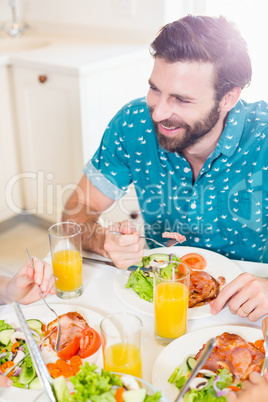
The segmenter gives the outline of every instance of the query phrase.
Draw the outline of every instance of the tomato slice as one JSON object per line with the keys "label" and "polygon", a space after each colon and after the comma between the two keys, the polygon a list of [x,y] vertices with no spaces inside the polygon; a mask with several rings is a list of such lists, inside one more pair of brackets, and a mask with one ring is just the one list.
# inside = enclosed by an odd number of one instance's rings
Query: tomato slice
{"label": "tomato slice", "polygon": [[100,336],[97,331],[90,327],[89,327],[85,329],[79,334],[80,338],[80,353],[79,353],[81,358],[85,358],[92,355],[93,354],[100,348],[101,344],[101,340]]}
{"label": "tomato slice", "polygon": [[60,351],[58,351],[57,356],[61,359],[66,360],[70,360],[71,358],[72,357],[78,354],[80,347],[80,341],[79,336],[75,336],[72,341],[71,341],[67,344],[65,348],[64,348]]}
{"label": "tomato slice", "polygon": [[191,253],[187,254],[182,257],[181,258],[181,262],[185,263],[190,269],[201,270],[202,270],[206,267],[207,263],[205,259],[200,254],[196,253]]}

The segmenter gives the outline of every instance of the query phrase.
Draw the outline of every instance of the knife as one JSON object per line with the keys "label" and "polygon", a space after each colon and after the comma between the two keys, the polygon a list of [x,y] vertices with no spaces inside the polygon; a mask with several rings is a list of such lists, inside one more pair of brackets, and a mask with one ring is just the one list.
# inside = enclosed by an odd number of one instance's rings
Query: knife
{"label": "knife", "polygon": [[84,257],[83,255],[82,260],[83,262],[88,263],[97,263],[111,266],[117,268],[113,263],[112,261],[100,260],[94,258]]}
{"label": "knife", "polygon": [[38,346],[27,323],[20,306],[17,302],[13,302],[12,304],[18,318],[22,331],[24,334],[27,345],[32,359],[37,373],[40,381],[48,397],[51,402],[57,402],[51,377],[46,366],[42,357]]}
{"label": "knife", "polygon": [[[83,262],[86,263],[97,263],[111,266],[117,268],[113,263],[112,261],[102,260],[97,259],[83,256],[82,259]],[[139,267],[135,265],[131,265],[133,266],[128,267],[127,270],[132,271],[137,269]],[[148,268],[141,267],[140,269],[145,272],[148,271],[152,271],[150,270],[152,269]]]}
{"label": "knife", "polygon": [[206,345],[203,351],[197,361],[196,364],[192,370],[190,375],[188,379],[181,389],[179,394],[176,400],[174,401],[177,402],[182,401],[183,397],[185,394],[189,389],[189,385],[194,378],[195,378],[199,371],[201,369],[211,353],[216,343],[216,338],[214,337],[209,340]]}

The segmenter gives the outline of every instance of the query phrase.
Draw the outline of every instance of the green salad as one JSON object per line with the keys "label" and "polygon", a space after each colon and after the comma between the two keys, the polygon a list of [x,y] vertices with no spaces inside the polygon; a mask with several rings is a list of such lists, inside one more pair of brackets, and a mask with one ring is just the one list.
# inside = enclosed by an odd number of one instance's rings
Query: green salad
{"label": "green salad", "polygon": [[[24,335],[19,328],[15,328],[3,320],[0,320],[0,372],[3,374],[18,362],[21,361],[11,374],[8,374],[12,380],[14,386],[22,388],[37,389],[41,387],[32,359],[28,353],[28,349]],[[43,335],[43,324],[41,321],[34,319],[29,319],[27,322],[37,343],[41,343]]]}
{"label": "green salad", "polygon": [[[199,376],[193,379],[190,385],[189,391],[184,396],[184,402],[197,402],[201,401],[206,402],[227,402],[226,396],[228,389],[233,383],[233,375],[225,368],[223,369],[219,369],[216,373],[209,370],[201,369],[199,372]],[[179,390],[183,387],[197,361],[192,357],[187,357],[180,366],[177,367],[171,375],[168,381],[176,386]],[[239,383],[238,387],[241,387]]]}
{"label": "green salad", "polygon": [[53,380],[53,384],[56,396],[58,402],[73,402],[77,401],[82,402],[117,402],[121,401],[128,402],[158,402],[161,398],[161,393],[157,392],[153,395],[148,395],[146,389],[140,387],[137,381],[132,376],[126,375],[120,376],[104,370],[98,371],[96,365],[86,362],[84,366],[81,367],[79,372],[69,380],[74,387],[70,390],[64,377],[59,377]]}
{"label": "green salad", "polygon": [[174,265],[172,262],[182,261],[176,255],[172,254],[166,254],[156,253],[149,256],[143,257],[141,262],[138,266],[136,270],[132,272],[125,286],[127,288],[131,288],[138,294],[140,298],[153,303],[153,277],[152,272],[144,272],[141,268],[152,268],[157,265],[158,265],[160,269],[160,273],[163,278],[169,279],[172,273],[172,269]]}

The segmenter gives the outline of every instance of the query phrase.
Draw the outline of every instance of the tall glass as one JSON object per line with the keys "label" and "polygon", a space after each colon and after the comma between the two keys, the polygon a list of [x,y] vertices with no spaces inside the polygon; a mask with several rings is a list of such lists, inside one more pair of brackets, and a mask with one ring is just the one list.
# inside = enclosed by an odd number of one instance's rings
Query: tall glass
{"label": "tall glass", "polygon": [[53,225],[48,229],[53,270],[53,272],[56,278],[55,287],[56,285],[56,295],[63,299],[70,299],[78,297],[82,294],[82,263],[81,228],[77,223],[71,222],[62,222]]}
{"label": "tall glass", "polygon": [[128,374],[141,378],[142,378],[141,342],[142,322],[137,316],[127,313],[116,313],[108,316],[103,319],[100,325],[102,342],[103,353],[104,369],[110,371]]}
{"label": "tall glass", "polygon": [[187,328],[187,316],[189,296],[190,269],[184,264],[179,262],[171,262],[172,266],[169,273],[168,271],[163,279],[161,272],[161,268],[155,266],[154,273],[154,310],[155,332],[155,340],[162,345],[166,345],[186,332]]}

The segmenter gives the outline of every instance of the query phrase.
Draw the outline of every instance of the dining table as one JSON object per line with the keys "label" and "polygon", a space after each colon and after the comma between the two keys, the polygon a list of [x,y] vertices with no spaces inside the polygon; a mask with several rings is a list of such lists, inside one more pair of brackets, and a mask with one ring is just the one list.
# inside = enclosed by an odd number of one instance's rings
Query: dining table
{"label": "dining table", "polygon": [[[142,337],[142,349],[143,379],[151,383],[152,381],[152,372],[155,361],[164,348],[154,340],[154,317],[137,310],[124,302],[116,293],[113,284],[114,278],[118,271],[118,268],[97,263],[83,263],[83,294],[76,299],[66,300],[61,299],[55,295],[48,295],[46,299],[48,303],[52,304],[55,306],[60,303],[74,306],[78,306],[92,310],[103,316],[113,313],[120,312],[126,312],[137,315],[141,319],[143,324]],[[247,318],[243,318],[233,314],[226,308],[216,315],[212,315],[202,318],[189,320],[187,326],[187,333],[195,331],[204,328],[226,325],[241,325],[261,329],[262,318],[255,322],[250,322]],[[248,272],[261,277],[267,277],[268,268],[268,264],[254,262],[235,260],[234,263],[244,272]],[[14,310],[11,305],[5,305],[0,307],[0,317]],[[92,253],[86,252],[86,256],[100,259],[104,258]],[[50,253],[44,259],[51,263]],[[40,300],[34,305],[39,305],[44,302]],[[4,272],[0,270],[0,274],[4,274]],[[43,305],[43,309],[47,308]]]}

